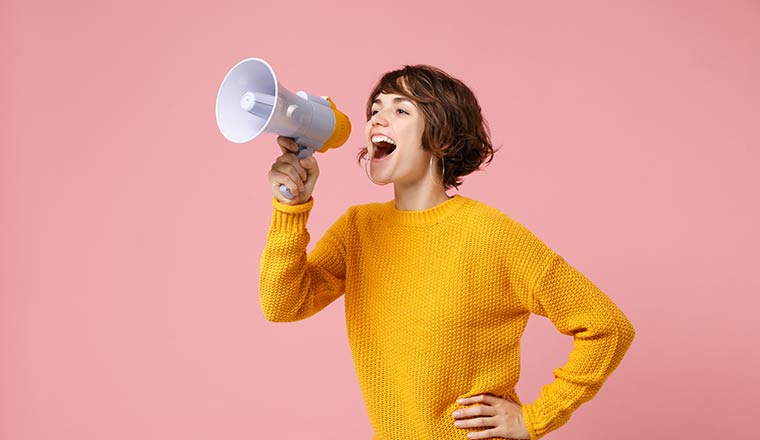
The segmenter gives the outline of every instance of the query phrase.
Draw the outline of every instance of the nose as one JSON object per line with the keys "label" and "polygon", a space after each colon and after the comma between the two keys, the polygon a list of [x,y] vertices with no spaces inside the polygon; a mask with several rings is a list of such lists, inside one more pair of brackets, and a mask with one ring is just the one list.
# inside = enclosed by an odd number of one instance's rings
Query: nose
{"label": "nose", "polygon": [[370,120],[372,124],[372,126],[380,125],[384,126],[387,126],[388,122],[384,115],[383,117],[383,111],[379,111],[373,115],[372,116]]}

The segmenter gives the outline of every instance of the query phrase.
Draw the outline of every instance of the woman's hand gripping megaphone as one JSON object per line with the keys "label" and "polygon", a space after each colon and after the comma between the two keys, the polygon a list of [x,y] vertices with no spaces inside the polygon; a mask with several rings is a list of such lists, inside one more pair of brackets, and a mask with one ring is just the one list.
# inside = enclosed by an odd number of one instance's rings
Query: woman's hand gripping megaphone
{"label": "woman's hand gripping megaphone", "polygon": [[[282,153],[273,164],[268,174],[268,178],[273,195],[279,201],[285,204],[292,205],[302,204],[308,201],[314,189],[319,173],[318,163],[314,155],[299,160],[296,155],[299,149],[298,144],[290,137],[278,136],[277,141]],[[281,185],[285,185],[294,197],[290,200],[280,190]]]}

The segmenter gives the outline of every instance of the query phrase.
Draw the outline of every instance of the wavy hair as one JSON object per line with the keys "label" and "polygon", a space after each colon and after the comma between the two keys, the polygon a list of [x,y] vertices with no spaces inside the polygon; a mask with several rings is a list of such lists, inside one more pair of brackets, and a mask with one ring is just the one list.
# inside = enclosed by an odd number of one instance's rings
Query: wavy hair
{"label": "wavy hair", "polygon": [[[461,81],[451,76],[442,70],[428,65],[407,65],[400,69],[388,72],[382,76],[370,94],[366,107],[366,119],[370,120],[373,101],[382,93],[401,95],[413,101],[424,117],[425,125],[421,140],[423,150],[428,151],[434,156],[445,161],[443,183],[446,190],[452,187],[456,188],[463,183],[461,177],[480,169],[482,164],[490,164],[495,151],[491,143],[489,125],[482,115],[481,108],[473,92]],[[368,150],[364,146],[357,155],[357,163],[367,159]],[[441,172],[439,165],[437,172]]]}

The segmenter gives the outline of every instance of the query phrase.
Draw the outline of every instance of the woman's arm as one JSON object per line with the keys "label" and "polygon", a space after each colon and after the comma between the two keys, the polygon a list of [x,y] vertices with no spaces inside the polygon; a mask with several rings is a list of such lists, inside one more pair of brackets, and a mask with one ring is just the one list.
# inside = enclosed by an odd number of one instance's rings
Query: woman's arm
{"label": "woman's arm", "polygon": [[561,333],[574,337],[574,347],[565,365],[554,370],[555,381],[543,387],[540,396],[531,404],[523,405],[523,413],[532,439],[537,439],[567,422],[572,412],[595,395],[620,362],[634,339],[635,331],[631,323],[623,313],[603,292],[581,273],[570,265],[559,255],[553,253],[529,290],[527,305],[531,312],[549,318]]}
{"label": "woman's arm", "polygon": [[260,259],[260,303],[265,316],[269,321],[294,321],[306,318],[316,313],[343,294],[345,283],[345,245],[346,215],[342,216],[325,234],[316,244],[314,250],[307,254],[305,250],[311,238],[305,226],[314,201],[312,197],[305,203],[298,205],[287,205],[273,199],[274,210],[265,248]]}

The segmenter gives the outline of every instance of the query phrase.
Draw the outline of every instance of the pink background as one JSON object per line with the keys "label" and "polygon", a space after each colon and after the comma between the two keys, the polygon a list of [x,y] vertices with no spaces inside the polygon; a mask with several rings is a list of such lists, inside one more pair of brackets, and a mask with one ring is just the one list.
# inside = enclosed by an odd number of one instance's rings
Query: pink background
{"label": "pink background", "polygon": [[[226,142],[216,127],[213,104],[222,78],[237,61],[254,55],[270,61],[287,88],[331,96],[355,123],[351,139],[343,148],[318,157],[321,170],[310,226],[313,242],[349,205],[393,198],[392,188],[372,186],[354,160],[362,141],[364,101],[382,72],[410,63],[433,63],[465,81],[478,95],[500,151],[488,168],[467,178],[459,193],[493,205],[525,225],[601,287],[633,321],[638,335],[626,358],[594,400],[586,404],[550,439],[747,438],[754,435],[760,367],[754,321],[758,305],[760,156],[760,5],[757,1],[539,2],[467,2],[388,3],[290,1],[164,2],[42,1],[2,0],[0,10],[0,439],[369,439],[371,435],[345,335],[342,299],[311,319],[293,324],[267,323],[258,306],[258,264],[272,213],[266,173],[279,151],[271,134],[242,145]],[[572,343],[543,318],[533,318],[524,337],[523,375],[517,391],[530,402],[567,358]]]}

